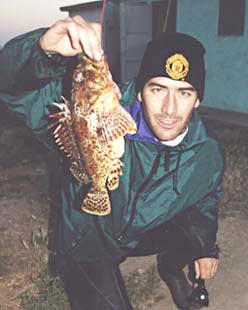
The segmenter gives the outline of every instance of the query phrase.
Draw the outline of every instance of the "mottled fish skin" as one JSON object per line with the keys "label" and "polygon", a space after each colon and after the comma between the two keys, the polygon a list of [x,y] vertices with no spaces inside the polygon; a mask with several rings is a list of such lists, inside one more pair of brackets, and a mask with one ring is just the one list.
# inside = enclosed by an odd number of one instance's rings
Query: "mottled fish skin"
{"label": "mottled fish skin", "polygon": [[109,70],[106,58],[104,57],[98,62],[92,60],[84,55],[81,62],[74,71],[72,87],[71,100],[69,101],[63,98],[64,103],[54,103],[62,111],[49,116],[57,120],[54,124],[56,127],[54,131],[55,140],[60,147],[70,159],[71,165],[70,171],[77,180],[84,183],[91,183],[91,187],[81,206],[82,210],[88,213],[98,215],[107,215],[112,211],[108,194],[108,190],[113,190],[117,188],[119,184],[119,178],[122,174],[122,163],[120,159],[124,153],[124,136],[128,133],[133,135],[136,131],[136,126],[133,120],[126,110],[122,108],[119,102],[120,94],[118,87],[113,81],[111,74]]}

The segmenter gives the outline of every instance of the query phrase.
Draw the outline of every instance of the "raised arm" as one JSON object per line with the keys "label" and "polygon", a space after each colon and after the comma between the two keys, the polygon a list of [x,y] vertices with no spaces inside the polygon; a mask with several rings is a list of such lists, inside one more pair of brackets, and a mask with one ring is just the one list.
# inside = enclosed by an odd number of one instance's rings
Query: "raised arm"
{"label": "raised arm", "polygon": [[79,16],[76,16],[71,18],[69,17],[63,20],[57,22],[46,32],[42,35],[39,41],[41,47],[44,52],[49,55],[55,54],[59,54],[66,57],[70,56],[74,56],[82,52],[82,51],[90,57],[96,60],[100,60],[103,52],[101,46],[101,28],[100,24],[96,23],[88,22]]}
{"label": "raised arm", "polygon": [[49,113],[49,106],[53,105],[53,101],[60,101],[63,89],[63,81],[68,71],[70,65],[74,64],[77,60],[75,56],[83,51],[91,57],[97,58],[102,53],[101,44],[101,25],[85,21],[82,17],[74,17],[56,22],[50,29],[39,29],[19,36],[8,42],[0,52],[0,103],[5,104],[11,110],[17,113],[26,123],[31,129],[40,131],[47,128],[47,119],[45,118]]}
{"label": "raised arm", "polygon": [[65,74],[67,65],[71,61],[72,57],[84,51],[90,57],[96,59],[101,58],[102,51],[101,46],[101,29],[100,24],[93,23],[85,21],[81,16],[65,19],[57,22],[49,29],[41,29],[27,33],[16,38],[7,43],[0,53],[0,90],[3,91],[12,89],[25,90],[36,89],[40,88],[52,80]]}

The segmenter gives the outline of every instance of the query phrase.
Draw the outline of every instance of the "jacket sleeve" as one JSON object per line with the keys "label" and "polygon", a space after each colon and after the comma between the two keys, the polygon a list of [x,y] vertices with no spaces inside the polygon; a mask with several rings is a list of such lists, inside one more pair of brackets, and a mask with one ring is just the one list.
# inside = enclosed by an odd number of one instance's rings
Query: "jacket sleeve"
{"label": "jacket sleeve", "polygon": [[20,36],[8,42],[0,52],[0,103],[6,105],[8,109],[12,111],[25,122],[25,124],[33,130],[35,134],[39,135],[47,130],[49,108],[53,105],[53,101],[61,101],[62,85],[62,79],[66,72],[67,66],[71,59],[60,56],[51,60],[41,49],[39,45],[39,38],[47,29],[39,29]]}
{"label": "jacket sleeve", "polygon": [[223,170],[224,166],[222,152],[217,143],[214,143],[215,147],[211,148],[211,155],[214,160],[211,165],[207,166],[209,173],[209,184],[206,190],[206,194],[202,197],[192,206],[180,214],[178,216],[175,221],[176,224],[188,238],[194,250],[195,259],[206,257],[213,257],[218,258],[219,249],[216,243],[217,239],[218,225],[218,204],[222,194],[222,184]]}
{"label": "jacket sleeve", "polygon": [[205,257],[211,257],[218,258],[219,249],[216,243],[216,236],[218,228],[217,220],[210,220],[207,216],[200,212],[198,208],[192,207],[177,215],[173,220],[174,225],[179,229],[188,240],[193,254],[194,259],[197,259]]}
{"label": "jacket sleeve", "polygon": [[218,246],[216,244],[217,240],[218,224],[218,207],[219,201],[222,195],[222,172],[221,172],[212,191],[206,196],[200,200],[196,205],[196,209],[200,211],[201,216],[206,219],[202,222],[196,223],[194,228],[197,235],[199,241],[202,245],[201,249],[198,255],[198,258],[203,257],[213,257],[218,258],[218,254],[219,250]]}
{"label": "jacket sleeve", "polygon": [[39,42],[40,37],[47,29],[42,28],[22,35],[15,38],[8,42],[0,52],[0,90],[20,89],[21,91],[41,88],[54,79],[60,77],[65,74],[67,65],[71,58],[58,55],[50,58],[44,53],[40,47]]}

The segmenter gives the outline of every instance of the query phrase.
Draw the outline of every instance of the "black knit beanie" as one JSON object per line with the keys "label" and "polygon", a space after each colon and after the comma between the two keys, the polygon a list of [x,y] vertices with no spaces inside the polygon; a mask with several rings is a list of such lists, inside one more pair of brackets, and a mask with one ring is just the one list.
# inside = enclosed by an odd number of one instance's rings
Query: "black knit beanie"
{"label": "black knit beanie", "polygon": [[202,44],[196,39],[188,35],[180,33],[165,33],[152,41],[149,42],[145,51],[136,80],[136,89],[138,92],[142,90],[147,81],[152,78],[161,76],[170,78],[174,80],[185,81],[191,84],[196,89],[200,102],[203,98],[205,79],[205,75],[204,56],[205,50]]}

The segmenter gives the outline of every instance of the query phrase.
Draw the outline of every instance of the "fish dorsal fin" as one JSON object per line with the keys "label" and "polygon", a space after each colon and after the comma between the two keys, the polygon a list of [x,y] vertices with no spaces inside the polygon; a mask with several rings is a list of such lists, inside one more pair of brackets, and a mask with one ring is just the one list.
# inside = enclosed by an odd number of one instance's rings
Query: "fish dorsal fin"
{"label": "fish dorsal fin", "polygon": [[71,164],[70,170],[73,176],[80,182],[87,184],[91,182],[91,180],[89,176],[86,171],[82,165],[80,166],[79,167],[78,162],[74,161]]}
{"label": "fish dorsal fin", "polygon": [[72,125],[72,121],[71,114],[69,107],[69,101],[63,98],[64,102],[60,103],[54,103],[60,110],[59,112],[51,115],[49,117],[56,120],[50,127],[55,127],[53,134],[55,138],[55,141],[60,148],[66,155],[70,159],[71,163],[70,171],[77,180],[85,183],[89,183],[90,179],[82,163],[82,160],[78,148],[76,139]]}

